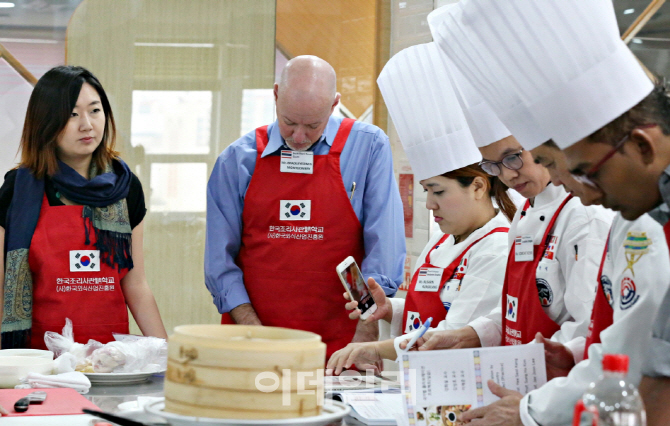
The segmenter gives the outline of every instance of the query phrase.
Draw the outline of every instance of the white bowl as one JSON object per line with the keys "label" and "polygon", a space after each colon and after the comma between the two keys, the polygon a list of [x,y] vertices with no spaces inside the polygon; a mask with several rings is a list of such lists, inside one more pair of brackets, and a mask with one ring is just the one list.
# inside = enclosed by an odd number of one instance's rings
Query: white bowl
{"label": "white bowl", "polygon": [[53,360],[38,357],[26,356],[2,356],[0,359],[0,388],[13,388],[20,383],[20,378],[24,377],[29,373],[36,373],[48,375],[52,373],[54,362]]}
{"label": "white bowl", "polygon": [[50,351],[46,350],[32,349],[4,349],[0,351],[0,357],[5,356],[23,356],[45,358],[50,360],[54,360],[54,353]]}

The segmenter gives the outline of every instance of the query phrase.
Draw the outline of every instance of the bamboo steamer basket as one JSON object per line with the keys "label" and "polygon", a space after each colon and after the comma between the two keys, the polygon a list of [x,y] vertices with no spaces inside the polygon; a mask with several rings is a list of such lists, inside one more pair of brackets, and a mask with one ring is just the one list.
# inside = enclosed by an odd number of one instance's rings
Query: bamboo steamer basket
{"label": "bamboo steamer basket", "polygon": [[[203,325],[185,325],[176,327],[168,342],[168,364],[165,382],[165,411],[186,416],[239,419],[283,419],[321,415],[321,408],[318,403],[323,397],[323,369],[325,361],[326,346],[319,335],[309,332],[275,327],[207,324]],[[263,392],[257,388],[259,384],[267,389],[277,387],[272,392]]]}

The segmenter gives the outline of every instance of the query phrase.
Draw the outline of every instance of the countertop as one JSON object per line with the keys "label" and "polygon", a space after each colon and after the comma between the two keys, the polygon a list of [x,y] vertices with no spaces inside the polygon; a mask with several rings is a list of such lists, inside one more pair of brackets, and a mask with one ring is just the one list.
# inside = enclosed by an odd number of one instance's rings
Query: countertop
{"label": "countertop", "polygon": [[[130,401],[136,401],[140,396],[153,397],[163,397],[163,376],[152,376],[148,381],[140,384],[122,385],[107,385],[103,386],[95,385],[91,388],[88,394],[84,396],[99,407],[103,411],[116,414],[120,411],[118,407],[119,404]],[[352,418],[346,418],[342,421],[333,423],[327,426],[359,426],[364,424]]]}

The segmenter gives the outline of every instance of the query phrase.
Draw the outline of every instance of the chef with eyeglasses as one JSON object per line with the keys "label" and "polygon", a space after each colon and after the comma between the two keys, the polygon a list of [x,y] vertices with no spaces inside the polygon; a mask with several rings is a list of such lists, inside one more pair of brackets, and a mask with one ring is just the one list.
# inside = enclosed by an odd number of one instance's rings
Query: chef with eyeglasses
{"label": "chef with eyeglasses", "polygon": [[[492,82],[497,91],[486,94],[486,102],[480,103],[491,108],[511,132],[511,136],[480,147],[483,159],[480,165],[487,173],[499,177],[501,181],[528,199],[515,216],[509,231],[509,254],[505,281],[500,306],[487,315],[474,320],[462,329],[428,334],[417,343],[425,349],[525,344],[533,341],[538,333],[568,347],[578,363],[582,358],[595,294],[593,280],[597,273],[613,214],[598,206],[585,206],[561,186],[550,185],[550,176],[546,168],[535,162],[529,150],[549,139],[521,103],[504,92],[513,90],[501,82]],[[482,93],[474,87],[471,70],[482,65],[469,63],[469,51],[465,46],[475,37],[455,37],[463,28],[454,25],[454,17],[448,15],[449,6],[433,12],[427,19],[435,40],[455,66],[456,85],[461,93],[466,110],[477,108],[473,95]],[[488,73],[485,78],[497,79],[497,73]]]}

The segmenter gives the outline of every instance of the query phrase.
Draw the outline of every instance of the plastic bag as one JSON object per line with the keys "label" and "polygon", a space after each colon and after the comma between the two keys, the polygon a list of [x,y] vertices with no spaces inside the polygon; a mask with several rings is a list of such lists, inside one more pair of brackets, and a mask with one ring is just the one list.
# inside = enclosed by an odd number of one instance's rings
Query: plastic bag
{"label": "plastic bag", "polygon": [[[89,363],[88,359],[95,350],[103,346],[101,343],[94,340],[89,340],[87,344],[78,343],[74,341],[72,321],[66,317],[66,323],[62,331],[62,335],[55,332],[49,331],[45,332],[45,343],[48,349],[53,352],[57,360],[64,354],[68,353],[72,355],[76,361],[75,369],[78,370],[85,368]],[[61,361],[66,369],[67,364],[72,362],[71,358],[67,361]]]}
{"label": "plastic bag", "polygon": [[64,353],[59,357],[55,359],[54,364],[54,370],[55,374],[59,374],[69,372],[74,372],[76,368],[78,363],[77,358],[73,354],[69,353]]}
{"label": "plastic bag", "polygon": [[74,371],[105,373],[145,373],[164,371],[167,367],[167,341],[161,338],[140,336],[120,335],[114,336],[124,340],[110,342],[104,345],[94,340],[89,340],[87,344],[81,344],[74,341],[72,321],[66,317],[66,324],[61,334],[50,332],[45,332],[45,342],[47,346],[56,356],[55,366],[59,373]]}
{"label": "plastic bag", "polygon": [[167,342],[163,339],[152,337],[143,337],[130,341],[118,341],[110,342],[94,352],[91,357],[91,362],[96,373],[128,373],[151,372],[164,371],[167,366]]}

